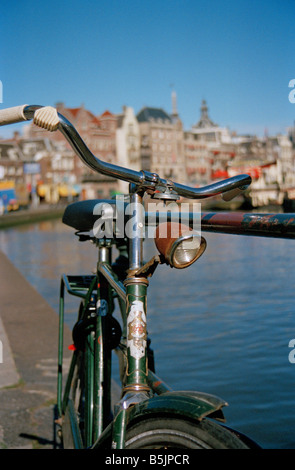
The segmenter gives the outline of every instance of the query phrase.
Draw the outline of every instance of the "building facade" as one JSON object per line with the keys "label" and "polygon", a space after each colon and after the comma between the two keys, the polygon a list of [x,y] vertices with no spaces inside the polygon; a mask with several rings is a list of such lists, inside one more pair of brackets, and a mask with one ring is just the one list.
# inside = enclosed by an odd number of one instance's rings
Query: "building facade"
{"label": "building facade", "polygon": [[227,128],[223,128],[212,121],[209,115],[207,103],[204,99],[201,105],[199,121],[188,131],[184,132],[184,138],[185,158],[188,182],[192,185],[199,186],[218,179],[226,178],[226,168],[227,162],[235,155],[235,150],[231,134]]}
{"label": "building facade", "polygon": [[34,195],[35,202],[44,201],[48,203],[55,203],[62,199],[68,200],[79,196],[80,192],[75,169],[75,159],[73,153],[58,143],[43,137],[22,138],[16,133],[12,139],[0,141],[0,180],[13,182],[21,206],[27,206]]}
{"label": "building facade", "polygon": [[171,116],[160,108],[143,107],[137,115],[137,119],[140,127],[141,143],[140,153],[141,169],[157,173],[160,177],[183,183],[187,180],[186,176],[183,141],[183,129],[182,124],[179,118],[175,116]]}
{"label": "building facade", "polygon": [[[136,171],[141,171],[140,148],[140,128],[132,107],[124,106],[121,114],[117,116],[116,143],[117,160],[119,165],[123,167],[130,168]],[[128,193],[128,183],[119,180],[119,191],[122,193]]]}
{"label": "building facade", "polygon": [[[184,130],[177,111],[176,95],[172,93],[172,113],[170,114],[160,108],[144,107],[135,115],[133,108],[124,105],[121,114],[114,114],[108,111],[96,116],[82,106],[75,108],[68,108],[60,102],[56,107],[77,129],[82,138],[93,154],[104,161],[139,171],[144,170],[157,173],[160,177],[192,186],[200,186],[238,174],[247,173],[252,177],[252,184],[247,196],[254,207],[275,203],[281,204],[283,199],[287,197],[295,200],[295,146],[293,137],[295,132],[284,135],[258,137],[254,136],[240,136],[232,133],[226,128],[218,126],[209,116],[207,103],[202,101],[199,121],[189,130]],[[53,203],[61,199],[70,199],[76,197],[83,199],[102,198],[109,198],[128,191],[128,184],[106,176],[98,174],[86,166],[78,157],[60,132],[49,132],[30,124],[26,127],[23,137],[16,133],[12,139],[0,140],[0,182],[10,181],[26,189],[27,193],[36,190],[41,201]]]}

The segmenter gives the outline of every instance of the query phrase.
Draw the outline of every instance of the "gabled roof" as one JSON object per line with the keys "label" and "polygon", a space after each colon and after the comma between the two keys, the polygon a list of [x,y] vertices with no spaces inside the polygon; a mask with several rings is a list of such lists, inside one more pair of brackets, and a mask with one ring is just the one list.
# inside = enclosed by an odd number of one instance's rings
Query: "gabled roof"
{"label": "gabled roof", "polygon": [[100,117],[114,117],[114,116],[110,111],[106,110]]}
{"label": "gabled roof", "polygon": [[151,120],[156,120],[160,119],[165,120],[169,120],[169,122],[173,122],[169,114],[167,114],[164,110],[160,108],[145,107],[136,115],[138,122],[148,122]]}
{"label": "gabled roof", "polygon": [[111,117],[116,117],[111,112],[107,110],[100,116],[96,116],[90,111],[84,108],[84,104],[79,107],[75,108],[66,108],[62,102],[60,105],[62,107],[65,114],[67,113],[74,119],[76,119],[80,111],[82,111],[87,114],[87,115],[90,120],[90,122],[95,124],[99,126],[101,125],[101,123],[100,119]]}
{"label": "gabled roof", "polygon": [[76,117],[78,113],[81,109],[82,108],[66,108],[66,111],[70,112],[74,117]]}
{"label": "gabled roof", "polygon": [[100,126],[101,124],[101,122],[97,117],[93,116],[91,120],[92,123],[96,123],[95,124]]}
{"label": "gabled roof", "polygon": [[80,111],[83,109],[83,111],[87,113],[88,117],[90,118],[90,122],[95,123],[93,124],[99,125],[101,124],[100,120],[90,111],[84,109],[86,108],[78,107],[80,108],[66,108],[66,111],[70,113],[75,119]]}

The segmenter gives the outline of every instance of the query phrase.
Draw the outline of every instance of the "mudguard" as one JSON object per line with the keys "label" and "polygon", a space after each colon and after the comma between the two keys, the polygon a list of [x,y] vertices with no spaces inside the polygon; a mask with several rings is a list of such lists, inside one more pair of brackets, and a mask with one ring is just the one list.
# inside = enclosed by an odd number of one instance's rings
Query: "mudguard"
{"label": "mudguard", "polygon": [[159,415],[167,415],[177,417],[185,417],[194,420],[200,421],[206,417],[219,421],[223,427],[234,434],[250,448],[255,449],[260,448],[259,444],[254,441],[249,437],[239,431],[223,425],[226,420],[223,413],[222,408],[229,405],[224,400],[216,396],[201,392],[195,391],[170,391],[154,397],[152,399],[144,401],[131,407],[127,411],[127,426],[136,421],[140,421],[146,418],[154,416],[159,417]]}
{"label": "mudguard", "polygon": [[226,422],[222,411],[222,407],[227,406],[226,402],[220,398],[206,393],[194,391],[170,391],[137,404],[128,409],[127,418],[127,424],[136,419],[145,419],[147,416],[163,414],[167,414],[175,416],[183,416],[191,419],[202,420],[204,417],[209,416],[219,421]]}
{"label": "mudguard", "polygon": [[[135,404],[129,407],[126,411],[126,416],[124,419],[126,427],[143,420],[155,416],[167,416],[182,417],[199,421],[206,417],[212,418],[225,423],[225,419],[222,411],[222,407],[227,406],[226,402],[218,397],[201,392],[191,391],[170,391]],[[103,447],[110,437],[112,432],[112,427],[120,418],[121,410],[115,418],[113,423],[108,426],[93,446],[93,448],[99,448]]]}

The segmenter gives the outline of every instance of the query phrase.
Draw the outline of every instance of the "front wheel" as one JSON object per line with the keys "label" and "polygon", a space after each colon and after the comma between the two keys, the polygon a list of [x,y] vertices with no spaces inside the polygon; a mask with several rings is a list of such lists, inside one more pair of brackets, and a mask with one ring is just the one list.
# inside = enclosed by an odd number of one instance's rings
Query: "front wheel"
{"label": "front wheel", "polygon": [[212,421],[206,419],[199,422],[193,422],[186,419],[170,418],[150,418],[139,422],[133,425],[127,430],[125,444],[125,449],[164,449],[168,448],[199,449],[245,449],[249,448],[236,434]]}

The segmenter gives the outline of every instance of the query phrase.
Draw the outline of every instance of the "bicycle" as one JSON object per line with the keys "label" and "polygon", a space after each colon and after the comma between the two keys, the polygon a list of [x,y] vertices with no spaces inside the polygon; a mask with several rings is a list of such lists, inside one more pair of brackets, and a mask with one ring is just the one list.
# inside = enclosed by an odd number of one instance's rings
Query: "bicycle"
{"label": "bicycle", "polygon": [[[26,105],[0,111],[0,125],[33,119],[36,125],[50,131],[60,130],[82,161],[94,171],[129,182],[129,195],[115,200],[92,200],[75,202],[66,207],[62,221],[75,230],[80,242],[90,241],[97,246],[98,256],[96,272],[86,276],[63,275],[60,283],[59,332],[57,394],[57,421],[61,431],[61,440],[63,448],[96,449],[214,448],[246,449],[259,447],[251,438],[226,426],[223,408],[228,404],[219,397],[196,391],[174,391],[156,375],[154,355],[147,329],[147,293],[149,279],[161,263],[181,270],[195,262],[206,250],[206,240],[195,228],[195,213],[187,213],[183,224],[182,214],[166,210],[151,214],[144,208],[144,196],[173,205],[179,198],[200,199],[218,195],[230,199],[248,187],[252,181],[248,175],[241,175],[200,188],[193,188],[160,178],[157,174],[144,171],[140,172],[103,162],[92,154],[72,124],[53,108]],[[295,238],[294,217],[290,215],[203,213],[200,220],[202,231],[291,238]],[[63,344],[65,297],[66,293],[81,299],[77,320],[73,328],[72,360],[64,387],[63,383]],[[144,228],[155,225],[155,243],[159,253],[147,262],[143,260]],[[113,405],[112,400],[112,350],[118,354],[121,386],[119,400]],[[115,305],[120,309],[121,321],[114,317]],[[113,260],[113,247],[119,255]]]}

